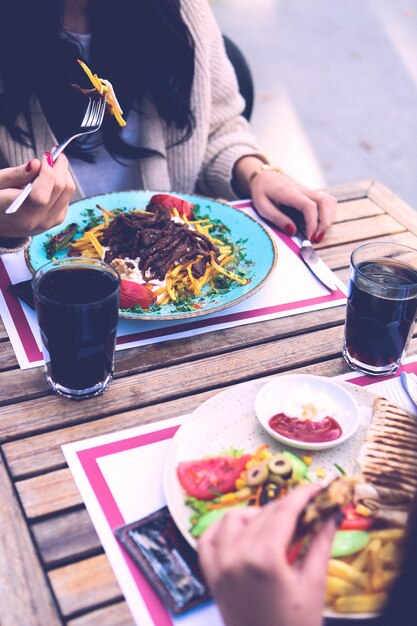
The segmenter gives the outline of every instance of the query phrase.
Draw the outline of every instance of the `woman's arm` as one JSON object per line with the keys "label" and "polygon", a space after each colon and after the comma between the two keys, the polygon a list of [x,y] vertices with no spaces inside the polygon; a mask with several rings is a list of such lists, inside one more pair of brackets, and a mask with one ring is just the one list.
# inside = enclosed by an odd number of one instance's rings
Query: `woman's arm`
{"label": "woman's arm", "polygon": [[183,0],[182,5],[184,15],[195,41],[196,53],[196,63],[194,99],[200,115],[203,110],[208,118],[205,154],[198,182],[199,191],[207,196],[234,199],[240,197],[251,197],[258,213],[291,235],[295,234],[295,224],[279,210],[279,205],[289,205],[301,211],[305,217],[307,236],[313,241],[320,242],[333,220],[336,208],[336,200],[328,194],[310,190],[284,174],[273,169],[261,169],[269,163],[262,153],[246,119],[241,116],[245,104],[239,92],[236,76],[226,54],[221,33],[206,0]]}

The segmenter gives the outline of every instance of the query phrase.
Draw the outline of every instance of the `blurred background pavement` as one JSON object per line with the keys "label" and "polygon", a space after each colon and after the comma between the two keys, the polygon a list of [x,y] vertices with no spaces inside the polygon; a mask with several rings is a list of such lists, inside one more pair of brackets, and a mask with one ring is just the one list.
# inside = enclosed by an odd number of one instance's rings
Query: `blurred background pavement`
{"label": "blurred background pavement", "polygon": [[251,123],[261,145],[270,160],[299,181],[313,188],[318,188],[372,178],[384,184],[400,197],[417,209],[417,0],[212,0],[211,5],[222,31],[238,45],[248,61],[255,82],[255,102]]}

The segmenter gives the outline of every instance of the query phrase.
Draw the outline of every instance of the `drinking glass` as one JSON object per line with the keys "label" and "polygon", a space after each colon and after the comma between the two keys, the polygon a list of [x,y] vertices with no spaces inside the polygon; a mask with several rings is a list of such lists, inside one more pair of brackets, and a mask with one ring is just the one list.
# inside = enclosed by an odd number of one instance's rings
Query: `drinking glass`
{"label": "drinking glass", "polygon": [[114,367],[114,355],[118,317],[120,278],[117,272],[109,265],[99,260],[82,258],[68,258],[49,262],[38,270],[32,280],[36,311],[41,334],[47,379],[53,390],[60,395],[74,399],[82,399],[102,394],[111,381]]}
{"label": "drinking glass", "polygon": [[343,350],[343,354],[350,367],[371,375],[389,375],[397,371],[405,355],[408,343],[412,335],[417,313],[417,251],[404,245],[393,243],[369,243],[356,248],[351,255],[350,270]]}

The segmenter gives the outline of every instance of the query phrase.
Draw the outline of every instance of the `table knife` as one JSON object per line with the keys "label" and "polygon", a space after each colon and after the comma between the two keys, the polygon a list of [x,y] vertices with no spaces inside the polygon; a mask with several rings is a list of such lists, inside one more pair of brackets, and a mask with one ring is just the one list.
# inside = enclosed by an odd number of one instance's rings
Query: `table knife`
{"label": "table knife", "polygon": [[411,376],[405,372],[402,372],[400,376],[401,383],[409,398],[412,402],[417,409],[417,384]]}
{"label": "table knife", "polygon": [[334,277],[331,271],[325,264],[319,256],[306,236],[304,218],[301,212],[291,207],[284,207],[280,206],[280,210],[293,220],[297,227],[296,235],[300,242],[301,246],[299,252],[302,259],[310,270],[323,285],[332,293],[338,290]]}

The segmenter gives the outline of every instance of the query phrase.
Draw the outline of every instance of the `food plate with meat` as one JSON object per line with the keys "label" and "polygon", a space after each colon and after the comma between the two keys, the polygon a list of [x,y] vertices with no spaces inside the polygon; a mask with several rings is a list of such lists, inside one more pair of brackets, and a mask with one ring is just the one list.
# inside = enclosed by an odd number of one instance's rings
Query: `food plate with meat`
{"label": "food plate with meat", "polygon": [[68,256],[82,256],[88,258],[101,258],[113,265],[121,275],[121,293],[120,316],[132,319],[164,320],[190,318],[221,311],[246,299],[266,284],[277,262],[276,245],[267,230],[256,220],[229,204],[193,194],[169,194],[153,191],[125,191],[92,196],[71,204],[66,219],[61,225],[34,237],[26,252],[26,261],[31,271],[35,271],[52,258],[62,258]]}

